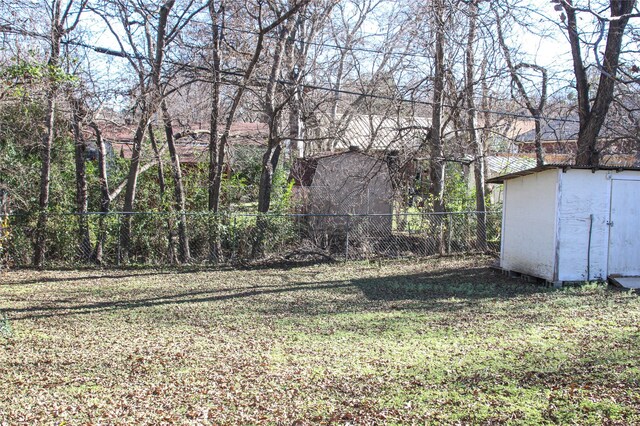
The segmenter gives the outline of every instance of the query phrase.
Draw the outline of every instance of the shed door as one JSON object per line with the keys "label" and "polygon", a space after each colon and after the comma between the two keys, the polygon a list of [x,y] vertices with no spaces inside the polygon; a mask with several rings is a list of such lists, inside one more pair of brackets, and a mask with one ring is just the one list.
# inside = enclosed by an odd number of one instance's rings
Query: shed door
{"label": "shed door", "polygon": [[628,180],[612,180],[612,188],[610,212],[610,223],[608,269],[608,275],[618,274],[628,276],[640,275],[640,181]]}

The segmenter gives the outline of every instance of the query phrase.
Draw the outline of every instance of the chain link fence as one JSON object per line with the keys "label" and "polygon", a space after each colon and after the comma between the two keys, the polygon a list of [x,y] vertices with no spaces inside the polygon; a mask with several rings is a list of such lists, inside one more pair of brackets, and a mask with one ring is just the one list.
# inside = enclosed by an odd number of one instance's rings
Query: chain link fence
{"label": "chain link fence", "polygon": [[[45,266],[49,268],[98,266],[144,266],[245,264],[258,261],[281,260],[313,261],[323,259],[346,260],[423,257],[437,255],[460,253],[497,252],[500,246],[501,212],[461,212],[457,213],[330,215],[292,214],[215,214],[191,213],[129,213],[49,214],[47,222]],[[37,215],[0,215],[0,267],[28,267],[32,265],[37,221]]]}

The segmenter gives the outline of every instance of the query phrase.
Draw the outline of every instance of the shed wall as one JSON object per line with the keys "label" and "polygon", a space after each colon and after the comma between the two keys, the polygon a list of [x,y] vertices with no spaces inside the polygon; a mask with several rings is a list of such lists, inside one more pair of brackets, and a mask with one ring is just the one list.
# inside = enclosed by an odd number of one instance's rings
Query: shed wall
{"label": "shed wall", "polygon": [[554,275],[556,244],[556,220],[557,202],[556,198],[559,170],[554,169],[505,181],[505,197],[503,209],[503,227],[501,267],[506,270],[516,271],[549,280],[554,280]]}
{"label": "shed wall", "polygon": [[319,159],[310,190],[310,213],[327,214],[391,214],[393,191],[387,165],[384,161],[359,153],[345,153]]}
{"label": "shed wall", "polygon": [[609,250],[607,268],[607,275],[640,276],[640,228],[639,224],[640,212],[640,172],[631,173],[625,172],[612,175],[611,204],[611,213],[610,220],[612,224],[609,228]]}
{"label": "shed wall", "polygon": [[[611,181],[607,177],[610,172],[601,170],[594,172],[587,170],[572,169],[560,174],[562,183],[560,187],[559,201],[558,238],[558,281],[580,281],[606,278],[607,274],[608,239],[608,223],[610,211]],[[591,242],[589,242],[590,215],[593,215],[591,234]]]}
{"label": "shed wall", "polygon": [[[383,161],[368,155],[356,152],[350,152],[321,158],[318,161],[312,184],[309,188],[308,199],[308,212],[312,214],[363,215],[375,214],[388,215],[392,213],[393,190],[387,164]],[[361,216],[347,219],[346,215],[338,217],[314,219],[317,227],[329,228],[329,230],[343,232],[348,228],[353,229],[365,226],[371,228],[366,233],[374,233],[379,236],[390,234],[392,227],[392,220],[390,216],[383,216],[365,218]]]}

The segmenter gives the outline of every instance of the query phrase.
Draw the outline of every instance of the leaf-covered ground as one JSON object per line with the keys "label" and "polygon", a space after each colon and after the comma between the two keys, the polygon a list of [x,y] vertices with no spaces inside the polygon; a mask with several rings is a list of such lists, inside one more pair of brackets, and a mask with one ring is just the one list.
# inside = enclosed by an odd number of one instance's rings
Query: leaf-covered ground
{"label": "leaf-covered ground", "polygon": [[452,258],[420,262],[356,263],[289,268],[192,272],[148,271],[0,272],[0,308],[8,319],[0,319],[0,424],[516,424],[640,424],[640,302],[637,295],[596,285],[553,290],[492,274],[484,258]]}

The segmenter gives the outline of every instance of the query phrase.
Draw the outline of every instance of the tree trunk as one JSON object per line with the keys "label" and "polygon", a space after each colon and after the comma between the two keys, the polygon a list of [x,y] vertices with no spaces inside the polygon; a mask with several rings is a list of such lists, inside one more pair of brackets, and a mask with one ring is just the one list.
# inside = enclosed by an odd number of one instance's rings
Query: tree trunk
{"label": "tree trunk", "polygon": [[[444,45],[445,41],[444,32],[444,6],[442,0],[435,0],[433,3],[434,7],[435,31],[435,44],[434,89],[432,113],[432,126],[430,134],[430,176],[429,195],[432,201],[432,207],[434,212],[441,213],[445,211],[444,197],[444,186],[445,168],[443,144],[441,133],[442,108],[445,71],[444,62]],[[444,230],[443,225],[444,217],[443,215],[437,218],[440,222],[439,227],[438,250],[440,254],[444,254],[445,245],[444,242]]]}
{"label": "tree trunk", "polygon": [[[280,72],[285,42],[289,30],[285,27],[281,31],[274,55],[272,67],[265,97],[265,115],[267,116],[269,129],[268,147],[262,159],[258,204],[258,212],[265,213],[269,210],[273,176],[279,156],[279,149],[280,141],[278,136],[279,128],[279,110],[276,106],[276,80]],[[277,151],[278,155],[274,155]]]}
{"label": "tree trunk", "polygon": [[263,156],[261,166],[263,172],[261,175],[258,199],[258,212],[263,213],[267,213],[270,208],[270,200],[272,189],[273,177],[276,170],[281,152],[281,146],[278,144],[268,148]]}
{"label": "tree trunk", "polygon": [[281,151],[281,144],[269,146],[262,159],[262,170],[258,198],[258,209],[259,215],[256,222],[256,239],[252,249],[252,256],[254,259],[264,256],[264,242],[265,236],[268,230],[269,223],[267,217],[262,215],[269,213],[273,180],[273,176],[278,164]]}
{"label": "tree trunk", "polygon": [[[298,156],[303,156],[304,152],[304,146],[302,140],[302,132],[301,111],[302,103],[300,97],[300,92],[297,84],[291,95],[291,98],[289,112],[289,140],[288,155],[290,163]],[[297,76],[293,75],[296,73],[291,73],[290,76],[294,78],[289,81],[297,81]],[[284,162],[288,161],[285,157]]]}
{"label": "tree trunk", "polygon": [[468,128],[470,145],[475,150],[474,175],[476,206],[477,216],[476,221],[476,241],[477,249],[483,252],[487,250],[486,239],[485,189],[484,174],[484,148],[481,140],[478,135],[477,126],[477,114],[475,102],[475,95],[474,70],[475,66],[474,47],[476,40],[476,31],[478,11],[478,3],[474,0],[469,3],[469,30],[466,49],[466,92]]}
{"label": "tree trunk", "polygon": [[98,235],[92,256],[95,262],[99,264],[103,264],[103,250],[104,244],[107,234],[105,221],[109,212],[111,199],[109,192],[107,168],[107,157],[105,144],[100,131],[96,123],[91,121],[90,125],[94,130],[98,152],[98,168],[100,192],[100,209],[101,213],[99,218],[98,231]]}
{"label": "tree trunk", "polygon": [[221,71],[220,31],[224,20],[225,2],[222,0],[217,11],[212,0],[209,4],[209,12],[212,22],[213,67],[212,72],[212,101],[210,119],[209,165],[208,194],[208,207],[210,212],[217,213],[219,209],[220,191],[220,176],[224,159],[224,150],[219,150],[220,95],[221,81]]}
{"label": "tree trunk", "polygon": [[157,111],[157,104],[162,101],[160,86],[160,77],[165,53],[167,28],[169,14],[175,3],[175,0],[166,0],[160,7],[154,41],[146,26],[147,31],[148,55],[147,61],[151,63],[150,75],[145,69],[141,57],[130,61],[138,73],[139,86],[141,91],[140,102],[140,117],[137,125],[132,148],[132,156],[126,186],[123,211],[125,214],[120,231],[121,261],[128,262],[130,251],[132,215],[126,213],[132,213],[134,208],[138,177],[140,169],[140,157],[147,127],[153,114]]}
{"label": "tree trunk", "polygon": [[120,244],[121,250],[119,262],[127,263],[129,260],[131,236],[131,228],[133,215],[129,214],[133,212],[137,186],[137,182],[140,165],[140,159],[142,151],[142,143],[144,139],[151,112],[145,106],[145,112],[138,122],[132,148],[132,156],[128,173],[124,199],[123,211],[125,214],[122,221],[120,236]]}
{"label": "tree trunk", "polygon": [[535,131],[534,142],[536,157],[536,166],[540,167],[544,165],[544,152],[542,144],[541,126],[542,126],[540,114],[536,110],[534,116],[534,127]]}
{"label": "tree trunk", "polygon": [[487,154],[490,149],[490,140],[491,118],[489,100],[490,99],[489,92],[489,87],[487,81],[487,63],[486,59],[482,61],[482,76],[481,80],[482,100],[481,105],[483,112],[483,124],[481,136],[482,141],[481,142],[485,154],[482,159],[484,167],[484,179],[485,185],[484,190],[486,199],[488,194],[490,197],[490,192],[486,181],[489,177],[488,156]]}
{"label": "tree trunk", "polygon": [[276,108],[276,81],[280,71],[285,45],[285,41],[289,31],[285,25],[280,32],[277,45],[276,45],[271,69],[269,81],[267,85],[265,97],[265,115],[267,116],[269,131],[269,135],[267,143],[267,149],[263,156],[261,166],[261,173],[259,185],[258,203],[257,236],[252,249],[253,258],[262,257],[264,249],[264,239],[268,224],[267,219],[263,214],[268,213],[270,206],[270,202],[274,173],[277,167],[280,151],[280,140],[278,136],[279,128],[280,108]]}
{"label": "tree trunk", "polygon": [[[165,201],[166,184],[164,176],[164,166],[152,126],[150,123],[148,127],[149,138],[151,143],[158,166],[158,178],[160,193],[160,205],[164,207]],[[169,263],[173,264],[178,262],[178,258],[175,247],[175,237],[173,215],[169,214],[167,217],[167,231],[168,253]],[[171,214],[173,212],[170,206]]]}
{"label": "tree trunk", "polygon": [[[46,229],[48,214],[50,191],[51,165],[51,154],[55,133],[56,100],[58,88],[58,83],[52,75],[47,92],[46,134],[43,138],[41,149],[41,168],[40,179],[39,212],[36,231],[36,238],[34,250],[34,266],[38,267],[42,267],[45,259],[46,245]],[[50,72],[58,67],[62,34],[61,20],[61,7],[60,2],[55,1],[53,5],[51,26],[50,55],[47,66]]]}
{"label": "tree trunk", "polygon": [[47,121],[47,133],[43,140],[41,148],[41,163],[40,184],[39,207],[39,213],[36,231],[36,239],[34,255],[34,266],[38,267],[42,267],[45,259],[46,243],[46,227],[48,215],[50,188],[51,160],[51,153],[54,137],[54,124],[56,104],[55,96],[57,92],[53,89],[48,92]]}
{"label": "tree trunk", "polygon": [[589,166],[597,166],[600,160],[597,139],[606,118],[610,106],[614,98],[614,91],[620,56],[625,29],[629,19],[629,15],[634,9],[636,1],[632,0],[619,1],[615,0],[610,0],[611,17],[607,34],[606,46],[603,54],[596,96],[591,104],[588,78],[581,54],[580,43],[580,36],[578,31],[576,11],[571,0],[567,0],[562,3],[567,17],[567,28],[572,54],[578,99],[580,126],[577,143],[576,165]]}
{"label": "tree trunk", "polygon": [[184,188],[182,180],[182,175],[179,156],[176,150],[172,123],[170,114],[165,100],[161,101],[161,107],[165,131],[166,139],[171,159],[172,169],[172,173],[174,184],[175,208],[179,213],[178,222],[179,256],[180,260],[183,264],[189,262],[191,257],[190,253],[187,226],[187,218],[185,210],[185,203]]}
{"label": "tree trunk", "polygon": [[87,214],[88,210],[88,201],[86,171],[86,144],[82,130],[82,124],[86,116],[82,101],[78,99],[71,99],[72,109],[72,125],[74,137],[74,143],[76,187],[76,209],[78,224],[78,252],[81,259],[85,261],[91,259],[91,244],[89,234],[88,218]]}

